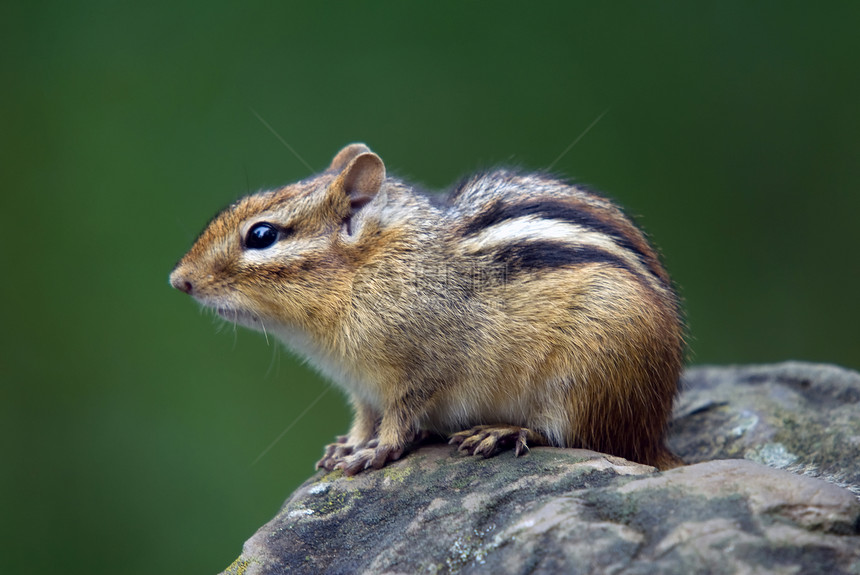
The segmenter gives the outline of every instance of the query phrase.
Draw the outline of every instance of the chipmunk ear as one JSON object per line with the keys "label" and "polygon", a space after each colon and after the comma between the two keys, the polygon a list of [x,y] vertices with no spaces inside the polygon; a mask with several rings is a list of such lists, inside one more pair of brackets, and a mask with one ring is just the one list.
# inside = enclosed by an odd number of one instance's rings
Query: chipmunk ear
{"label": "chipmunk ear", "polygon": [[341,151],[336,157],[333,164],[351,148],[362,148],[359,152],[352,157],[336,179],[333,186],[348,197],[350,204],[350,217],[356,213],[376,196],[386,176],[385,167],[380,157],[370,151],[367,147],[360,144],[353,144]]}
{"label": "chipmunk ear", "polygon": [[371,151],[364,143],[352,143],[340,150],[333,159],[329,167],[329,170],[340,172],[349,164],[349,162],[357,156],[363,153],[370,153]]}

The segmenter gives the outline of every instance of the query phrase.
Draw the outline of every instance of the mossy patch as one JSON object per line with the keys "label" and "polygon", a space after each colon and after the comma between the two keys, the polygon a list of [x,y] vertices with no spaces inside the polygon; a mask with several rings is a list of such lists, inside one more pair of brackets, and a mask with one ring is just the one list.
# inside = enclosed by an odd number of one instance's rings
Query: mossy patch
{"label": "mossy patch", "polygon": [[607,491],[599,490],[601,491],[590,491],[583,494],[583,499],[592,509],[596,517],[603,521],[608,521],[625,525],[629,525],[639,512],[639,505],[638,498],[630,495]]}
{"label": "mossy patch", "polygon": [[246,573],[247,569],[254,561],[244,559],[240,556],[224,571],[224,575],[243,575]]}
{"label": "mossy patch", "polygon": [[495,529],[495,525],[491,525],[481,530],[475,530],[457,538],[450,547],[450,555],[445,559],[449,572],[454,573],[471,564],[485,564],[487,555],[499,546],[499,541],[494,538],[487,542],[487,538]]}
{"label": "mossy patch", "polygon": [[382,469],[383,474],[386,480],[398,483],[403,483],[407,477],[411,475],[413,471],[413,466],[409,464],[403,464],[399,465],[390,465]]}
{"label": "mossy patch", "polygon": [[450,486],[455,489],[464,489],[470,486],[475,481],[473,478],[465,477],[460,477],[450,482]]}
{"label": "mossy patch", "polygon": [[317,481],[322,482],[334,482],[343,478],[346,479],[352,479],[352,477],[345,477],[344,473],[342,469],[336,469],[326,473]]}
{"label": "mossy patch", "polygon": [[797,462],[798,456],[792,453],[781,443],[768,443],[746,451],[744,457],[753,461],[777,468],[785,468]]}
{"label": "mossy patch", "polygon": [[314,497],[310,497],[306,498],[302,501],[304,505],[316,515],[327,515],[332,513],[343,512],[347,511],[354,506],[355,502],[361,498],[361,494],[356,490],[348,490],[330,489]]}

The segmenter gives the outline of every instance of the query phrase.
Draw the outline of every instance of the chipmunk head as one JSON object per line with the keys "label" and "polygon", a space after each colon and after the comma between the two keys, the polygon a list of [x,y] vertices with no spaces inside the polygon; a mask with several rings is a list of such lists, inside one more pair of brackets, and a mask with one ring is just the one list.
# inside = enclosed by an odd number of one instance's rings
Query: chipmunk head
{"label": "chipmunk head", "polygon": [[260,192],[240,199],[215,217],[170,274],[171,285],[217,311],[223,318],[257,329],[272,323],[288,326],[323,325],[341,310],[348,298],[353,270],[358,263],[356,257],[366,225],[365,208],[377,195],[385,179],[385,168],[381,159],[363,144],[352,144],[340,150],[324,173],[279,189]]}

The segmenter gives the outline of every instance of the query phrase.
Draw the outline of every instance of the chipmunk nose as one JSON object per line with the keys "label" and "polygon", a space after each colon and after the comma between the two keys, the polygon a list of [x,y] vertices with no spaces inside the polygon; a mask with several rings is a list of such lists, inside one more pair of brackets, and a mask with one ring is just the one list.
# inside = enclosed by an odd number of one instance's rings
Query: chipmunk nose
{"label": "chipmunk nose", "polygon": [[176,289],[190,295],[193,293],[193,284],[181,274],[174,270],[169,277],[169,281],[172,286]]}

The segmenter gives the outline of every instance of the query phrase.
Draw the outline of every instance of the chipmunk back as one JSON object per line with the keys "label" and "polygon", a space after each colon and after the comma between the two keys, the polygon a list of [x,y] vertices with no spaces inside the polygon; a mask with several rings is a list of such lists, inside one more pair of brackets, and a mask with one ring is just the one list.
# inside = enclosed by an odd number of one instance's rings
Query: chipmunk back
{"label": "chipmunk back", "polygon": [[508,445],[519,455],[529,444],[590,448],[666,469],[681,464],[665,447],[665,431],[677,390],[684,345],[678,301],[669,277],[643,233],[610,200],[547,175],[499,170],[470,177],[441,199],[418,193],[409,184],[387,176],[382,160],[361,143],[341,149],[325,172],[297,183],[244,197],[216,216],[170,275],[171,284],[232,322],[273,333],[346,391],[356,413],[350,432],[328,446],[318,466],[351,474],[398,459],[420,432],[447,434],[465,452],[489,456]]}

